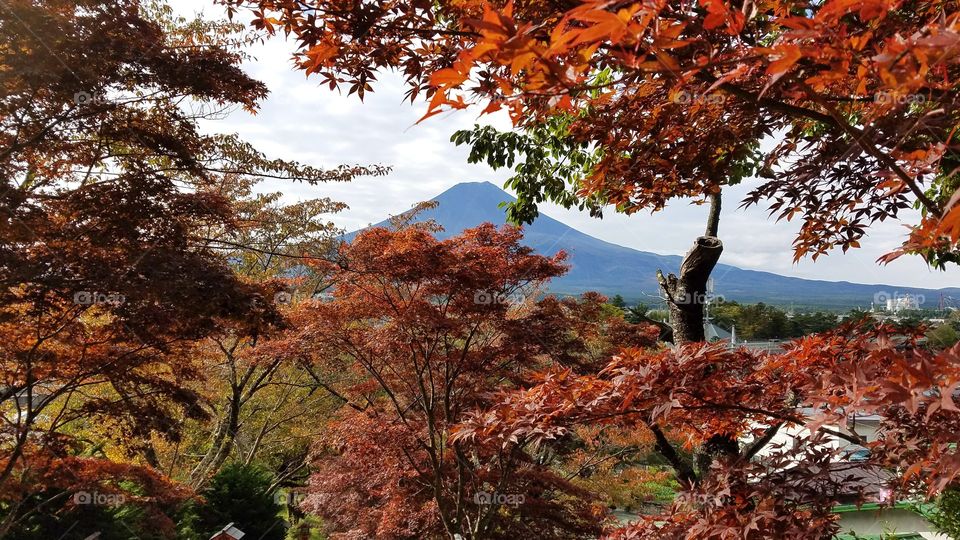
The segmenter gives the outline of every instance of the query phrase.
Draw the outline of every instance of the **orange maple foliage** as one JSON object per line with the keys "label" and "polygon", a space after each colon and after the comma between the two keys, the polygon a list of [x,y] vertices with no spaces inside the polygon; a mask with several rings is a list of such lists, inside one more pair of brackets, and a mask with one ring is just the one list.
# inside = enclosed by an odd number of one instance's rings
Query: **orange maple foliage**
{"label": "orange maple foliage", "polygon": [[[393,230],[374,228],[361,232],[351,244],[342,246],[331,268],[332,298],[304,303],[292,316],[293,326],[288,337],[266,345],[260,352],[306,364],[317,375],[323,387],[346,404],[327,436],[317,442],[306,507],[322,516],[333,538],[432,538],[457,535],[467,538],[514,538],[533,531],[538,538],[596,538],[606,512],[594,506],[592,495],[555,472],[535,456],[522,451],[504,453],[489,441],[459,442],[450,438],[450,429],[467,418],[467,411],[492,405],[496,391],[528,384],[533,372],[554,364],[589,373],[607,358],[616,341],[651,347],[657,330],[625,323],[602,312],[603,296],[591,295],[579,300],[538,297],[540,284],[564,271],[563,255],[546,258],[519,243],[521,231],[487,224],[441,241],[419,226]],[[494,496],[524,500],[520,507],[495,501]]]}
{"label": "orange maple foliage", "polygon": [[[188,491],[152,468],[150,440],[155,436],[179,442],[185,420],[205,418],[200,396],[190,386],[204,376],[192,353],[195,342],[220,331],[245,336],[261,334],[281,320],[272,298],[276,284],[251,283],[236,275],[218,251],[200,237],[203,231],[235,229],[236,203],[213,187],[225,170],[241,176],[271,164],[234,139],[203,136],[196,130],[197,113],[180,108],[182,100],[254,108],[267,89],[237,68],[242,55],[225,44],[223,25],[178,25],[146,5],[124,1],[51,0],[41,3],[13,0],[0,7],[0,58],[4,88],[0,109],[0,389],[0,536],[43,535],[38,514],[49,517],[51,526],[69,512],[84,513],[70,502],[77,489],[124,496],[129,511],[156,514],[160,505],[185,498]],[[92,524],[66,524],[57,534],[93,534]],[[173,538],[175,524],[169,519],[152,531]]]}
{"label": "orange maple foliage", "polygon": [[[719,537],[739,531],[748,538],[824,538],[837,529],[830,508],[853,494],[843,490],[846,483],[866,477],[892,489],[893,499],[937,493],[960,477],[960,450],[954,445],[960,434],[960,416],[956,398],[960,382],[960,346],[936,354],[916,347],[917,334],[893,338],[893,328],[848,324],[832,332],[797,340],[780,355],[728,349],[725,344],[691,344],[674,351],[623,350],[599,375],[576,376],[566,369],[548,373],[532,388],[505,394],[496,406],[475,414],[455,431],[457,439],[494,441],[504,447],[545,445],[580,424],[610,423],[622,426],[642,426],[656,434],[657,447],[676,469],[678,477],[689,485],[666,517],[658,516],[614,534],[613,538],[664,538]],[[711,463],[690,464],[670,448],[662,430],[666,425],[692,447],[709,446],[719,433],[744,442]],[[870,451],[867,460],[853,462],[841,459],[834,440],[840,438]],[[867,439],[850,428],[850,420],[871,415],[880,420],[875,439]],[[791,445],[766,447],[779,431],[801,428]],[[820,524],[811,530],[807,522]]]}

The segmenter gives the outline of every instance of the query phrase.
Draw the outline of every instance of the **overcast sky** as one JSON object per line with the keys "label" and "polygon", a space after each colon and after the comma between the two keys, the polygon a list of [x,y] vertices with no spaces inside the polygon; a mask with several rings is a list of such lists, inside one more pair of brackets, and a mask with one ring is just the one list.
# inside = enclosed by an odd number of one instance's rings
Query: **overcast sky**
{"label": "overcast sky", "polygon": [[[270,86],[271,94],[256,117],[238,110],[225,119],[204,125],[209,131],[236,132],[270,156],[296,160],[320,167],[333,167],[339,164],[380,164],[392,166],[394,171],[386,177],[362,178],[348,184],[307,185],[271,182],[269,190],[284,192],[289,201],[328,196],[351,206],[332,220],[350,231],[409,209],[416,202],[428,200],[456,183],[467,181],[489,181],[501,187],[510,171],[494,171],[485,166],[466,163],[467,149],[449,143],[450,134],[479,122],[508,127],[505,117],[476,117],[477,111],[435,116],[416,126],[427,106],[402,102],[403,87],[399,78],[386,72],[363,102],[319,86],[319,79],[307,78],[289,62],[294,45],[278,37],[251,51],[256,58],[245,66],[250,74]],[[791,245],[798,223],[777,223],[767,217],[765,207],[738,210],[739,202],[755,181],[726,191],[720,234],[725,246],[721,262],[745,268],[807,278],[936,288],[960,285],[960,270],[955,268],[945,272],[931,270],[917,257],[905,257],[887,266],[877,265],[876,258],[901,244],[906,230],[901,223],[885,223],[872,228],[861,249],[843,254],[839,251],[817,261],[792,262]],[[625,216],[608,212],[602,220],[547,204],[541,211],[579,230],[612,243],[661,254],[683,254],[704,228],[706,208],[679,199],[664,211]],[[195,2],[180,0],[176,6],[197,6]],[[206,8],[208,16],[217,10]]]}

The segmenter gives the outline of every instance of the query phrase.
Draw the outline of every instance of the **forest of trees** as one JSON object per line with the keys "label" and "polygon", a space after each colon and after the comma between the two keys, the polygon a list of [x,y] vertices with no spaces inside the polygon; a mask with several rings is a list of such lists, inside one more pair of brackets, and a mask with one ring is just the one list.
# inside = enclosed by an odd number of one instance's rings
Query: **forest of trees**
{"label": "forest of trees", "polygon": [[[774,218],[800,220],[792,248],[798,259],[854,250],[876,221],[901,220],[910,234],[884,261],[907,255],[953,271],[960,258],[960,154],[957,145],[960,14],[955,3],[878,0],[661,3],[359,0],[223,0],[209,3],[232,16],[183,19],[161,0],[7,0],[0,5],[0,378],[0,539],[206,539],[233,521],[249,538],[416,539],[827,539],[840,531],[835,508],[851,476],[829,474],[844,459],[834,441],[843,440],[867,450],[857,469],[884,475],[885,501],[940,502],[931,520],[955,532],[960,470],[960,346],[924,337],[924,327],[818,313],[790,317],[772,306],[723,302],[709,307],[715,321],[735,324],[742,339],[795,338],[780,352],[761,352],[705,342],[703,325],[707,280],[722,254],[723,188],[757,176],[761,181],[743,205],[768,204]],[[418,208],[344,242],[333,218],[345,205],[327,198],[294,201],[263,186],[344,182],[391,172],[378,165],[305,164],[266,154],[235,135],[216,133],[217,122],[231,109],[255,114],[270,90],[241,69],[251,43],[286,36],[298,70],[361,99],[375,88],[380,70],[402,75],[410,101],[427,101],[426,123],[448,109],[507,110],[514,128],[501,132],[487,126],[453,134],[453,143],[470,145],[470,160],[510,170],[507,183],[519,196],[507,211],[513,223],[530,222],[546,200],[592,213],[661,210],[671,199],[693,198],[709,207],[707,222],[675,274],[658,272],[669,325],[640,309],[622,310],[597,293],[561,298],[544,293],[567,269],[565,253],[542,255],[525,246],[521,228],[484,224],[441,240],[434,224],[413,221]],[[871,441],[844,427],[857,415],[880,418]],[[771,444],[786,430],[799,430],[794,445]],[[630,524],[615,520],[613,510],[631,512]]]}
{"label": "forest of trees", "polygon": [[[728,331],[736,328],[737,340],[779,340],[801,337],[834,329],[847,319],[856,319],[868,314],[858,313],[841,314],[823,311],[803,312],[795,313],[775,306],[762,303],[750,304],[741,304],[735,301],[725,301],[721,299],[710,303],[708,316],[711,321]],[[623,311],[625,319],[636,324],[648,320],[668,322],[668,313],[664,310],[654,310],[644,303],[628,306],[621,295],[616,295],[609,300],[611,305]]]}

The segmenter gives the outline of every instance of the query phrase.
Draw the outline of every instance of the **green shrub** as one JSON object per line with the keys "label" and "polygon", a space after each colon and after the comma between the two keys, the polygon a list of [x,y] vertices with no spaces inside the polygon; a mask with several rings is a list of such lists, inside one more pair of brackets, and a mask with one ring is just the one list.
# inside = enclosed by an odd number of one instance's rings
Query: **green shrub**
{"label": "green shrub", "polygon": [[955,485],[946,489],[941,495],[937,501],[935,510],[928,514],[929,519],[940,532],[954,538],[960,538],[960,486]]}
{"label": "green shrub", "polygon": [[193,503],[181,516],[180,538],[200,538],[205,540],[230,523],[245,533],[245,537],[266,540],[285,540],[287,524],[279,515],[282,506],[269,490],[273,475],[259,467],[237,463],[225,465],[200,493],[202,500]]}

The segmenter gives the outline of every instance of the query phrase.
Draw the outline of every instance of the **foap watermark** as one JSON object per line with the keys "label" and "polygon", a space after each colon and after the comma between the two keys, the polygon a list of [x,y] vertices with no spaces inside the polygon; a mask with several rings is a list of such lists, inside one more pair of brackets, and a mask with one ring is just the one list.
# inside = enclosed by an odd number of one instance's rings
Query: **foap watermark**
{"label": "foap watermark", "polygon": [[682,90],[670,94],[670,101],[680,104],[690,104],[697,101],[708,104],[715,104],[719,105],[725,103],[728,97],[724,94],[715,92],[700,95]]}
{"label": "foap watermark", "polygon": [[892,92],[880,92],[874,96],[874,101],[879,104],[902,105],[906,104],[911,105],[922,104],[928,100],[925,96],[918,94],[899,94]]}
{"label": "foap watermark", "polygon": [[114,493],[103,493],[96,491],[79,491],[73,494],[73,502],[77,505],[117,506],[124,504],[127,498],[122,494]]}
{"label": "foap watermark", "polygon": [[725,301],[725,297],[721,294],[695,292],[693,293],[687,292],[681,295],[678,295],[673,298],[672,303],[676,305],[706,305],[715,302],[723,303]]}
{"label": "foap watermark", "polygon": [[925,302],[925,296],[922,294],[904,293],[885,291],[879,291],[874,294],[873,303],[875,308],[885,309],[889,311],[914,310],[919,309]]}
{"label": "foap watermark", "polygon": [[279,492],[274,495],[274,499],[277,504],[293,507],[299,507],[300,505],[307,497],[306,493],[294,492]]}
{"label": "foap watermark", "polygon": [[124,303],[126,299],[124,295],[117,293],[105,293],[94,291],[76,291],[73,296],[73,303],[80,305],[111,305],[116,306]]}
{"label": "foap watermark", "polygon": [[525,495],[521,493],[505,493],[478,491],[474,496],[474,502],[479,505],[486,506],[492,505],[517,507],[521,505],[525,502]]}
{"label": "foap watermark", "polygon": [[73,99],[74,103],[79,106],[86,106],[104,103],[106,100],[105,96],[99,94],[82,91],[74,93]]}
{"label": "foap watermark", "polygon": [[285,291],[281,291],[274,295],[274,303],[280,305],[288,305],[292,303],[294,299],[293,294]]}
{"label": "foap watermark", "polygon": [[483,290],[474,292],[474,303],[480,305],[507,304],[520,304],[526,301],[526,296],[519,292],[508,293],[496,291],[489,291]]}

